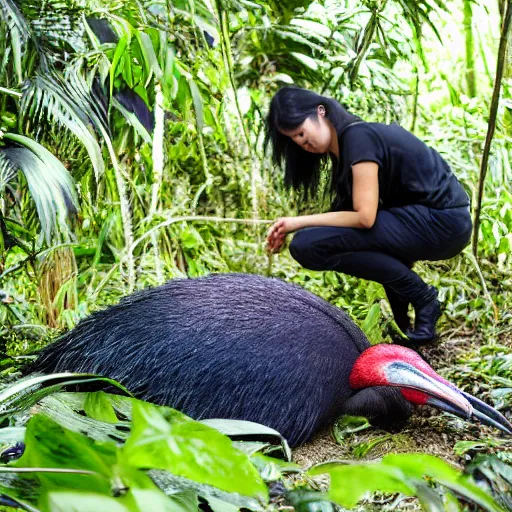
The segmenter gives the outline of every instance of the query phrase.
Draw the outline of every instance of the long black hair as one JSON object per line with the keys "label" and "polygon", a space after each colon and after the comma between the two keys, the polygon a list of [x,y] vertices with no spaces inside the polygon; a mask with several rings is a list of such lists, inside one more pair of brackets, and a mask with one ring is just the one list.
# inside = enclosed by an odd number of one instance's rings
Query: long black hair
{"label": "long black hair", "polygon": [[[273,162],[282,168],[284,165],[284,183],[287,188],[292,188],[302,193],[302,199],[306,201],[317,194],[321,177],[321,166],[328,161],[329,154],[317,154],[306,151],[289,137],[281,133],[279,129],[292,130],[298,127],[308,118],[317,119],[317,107],[322,104],[325,108],[326,118],[333,124],[338,137],[346,126],[361,119],[357,116],[350,114],[338,101],[295,86],[287,86],[280,89],[273,97],[266,120],[266,134],[265,145],[271,144]],[[337,187],[339,162],[333,157],[329,193],[345,196],[347,191],[341,190]],[[340,196],[335,203],[344,202]]]}

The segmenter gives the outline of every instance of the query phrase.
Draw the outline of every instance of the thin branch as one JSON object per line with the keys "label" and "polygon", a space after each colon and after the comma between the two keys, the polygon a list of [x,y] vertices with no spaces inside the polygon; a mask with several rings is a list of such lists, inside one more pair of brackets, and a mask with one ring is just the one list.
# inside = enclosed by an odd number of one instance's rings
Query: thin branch
{"label": "thin branch", "polygon": [[135,240],[129,249],[130,253],[133,253],[134,249],[145,239],[149,237],[155,231],[178,222],[186,222],[195,221],[221,223],[233,223],[255,225],[269,225],[273,223],[273,220],[246,219],[232,218],[201,216],[183,216],[181,217],[176,217],[168,219],[165,221],[160,223],[144,233],[142,236]]}
{"label": "thin branch", "polygon": [[493,317],[496,323],[499,319],[499,311],[496,305],[493,300],[491,295],[487,287],[485,279],[477,259],[471,252],[465,250],[464,254],[466,254],[468,258],[474,266],[477,273],[481,281],[483,290],[485,296],[489,302],[492,308],[494,313]]}
{"label": "thin branch", "polygon": [[63,468],[28,468],[6,467],[1,466],[0,469],[0,473],[55,473],[78,474],[89,475],[101,477],[99,473],[88,470],[83,470]]}
{"label": "thin branch", "polygon": [[16,91],[6,88],[0,86],[0,92],[17,97],[21,98],[23,93]]}

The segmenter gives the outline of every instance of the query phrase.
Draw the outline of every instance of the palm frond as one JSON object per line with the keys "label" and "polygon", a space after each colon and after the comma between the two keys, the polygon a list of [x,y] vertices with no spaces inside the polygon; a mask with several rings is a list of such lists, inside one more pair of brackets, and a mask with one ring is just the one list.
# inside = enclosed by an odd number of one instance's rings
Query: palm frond
{"label": "palm frond", "polygon": [[15,177],[18,171],[17,167],[8,159],[3,157],[0,151],[0,193],[2,193],[5,188],[10,181]]}
{"label": "palm frond", "polygon": [[76,2],[71,1],[63,2],[60,0],[46,0],[42,2],[39,0],[17,0],[25,16],[30,22],[31,28],[36,38],[43,42],[46,49],[58,54],[62,56],[63,52],[71,48],[76,52],[83,52],[87,49],[85,33],[85,29],[81,20],[81,14],[84,8],[78,6]]}
{"label": "palm frond", "polygon": [[6,65],[11,61],[7,57],[10,51],[12,54],[12,64],[19,83],[23,81],[22,57],[24,53],[24,48],[29,40],[32,39],[32,33],[26,19],[13,1],[9,0],[0,0],[0,22],[4,25],[6,33],[1,35],[9,42],[6,46],[5,51],[5,57],[1,64],[0,73],[4,72]]}
{"label": "palm frond", "polygon": [[441,42],[441,38],[439,33],[431,19],[431,14],[437,9],[448,11],[448,8],[443,0],[397,0],[397,3],[402,7],[404,18],[412,24],[416,30],[420,30],[423,22],[426,22],[434,32]]}
{"label": "palm frond", "polygon": [[37,126],[45,126],[41,121],[44,115],[73,132],[86,148],[94,168],[96,179],[104,173],[104,162],[101,149],[93,127],[102,134],[109,134],[106,112],[102,107],[102,103],[80,75],[76,72],[68,73],[65,81],[60,78],[56,72],[44,75],[39,73],[25,86],[20,109],[22,118],[28,118]]}
{"label": "palm frond", "polygon": [[21,135],[6,133],[3,138],[13,141],[17,144],[0,150],[0,162],[9,162],[1,164],[2,168],[18,169],[22,171],[25,177],[32,197],[35,203],[44,236],[49,241],[52,233],[58,232],[59,228],[66,230],[65,219],[70,212],[76,211],[77,205],[77,197],[72,178],[60,161],[41,145],[29,138]]}
{"label": "palm frond", "polygon": [[32,36],[31,31],[26,19],[16,4],[11,0],[0,0],[0,11],[2,14],[2,21],[5,22],[10,29],[16,28],[25,43]]}

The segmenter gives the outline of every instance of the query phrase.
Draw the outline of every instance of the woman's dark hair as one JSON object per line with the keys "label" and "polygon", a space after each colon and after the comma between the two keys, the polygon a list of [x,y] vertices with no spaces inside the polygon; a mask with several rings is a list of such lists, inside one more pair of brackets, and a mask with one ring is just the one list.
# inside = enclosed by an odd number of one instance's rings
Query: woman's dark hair
{"label": "woman's dark hair", "polygon": [[[273,162],[285,170],[284,181],[286,187],[302,192],[302,197],[304,201],[316,195],[320,181],[320,172],[322,164],[328,160],[329,155],[311,153],[305,150],[297,144],[289,137],[282,134],[279,129],[292,130],[298,127],[308,118],[317,119],[317,107],[322,104],[325,108],[327,118],[333,125],[339,137],[346,126],[361,119],[357,116],[350,114],[338,101],[295,86],[287,86],[280,89],[273,97],[266,120],[266,132],[265,147],[270,141],[272,148],[272,156]],[[334,194],[338,178],[338,162],[333,158],[329,191]]]}

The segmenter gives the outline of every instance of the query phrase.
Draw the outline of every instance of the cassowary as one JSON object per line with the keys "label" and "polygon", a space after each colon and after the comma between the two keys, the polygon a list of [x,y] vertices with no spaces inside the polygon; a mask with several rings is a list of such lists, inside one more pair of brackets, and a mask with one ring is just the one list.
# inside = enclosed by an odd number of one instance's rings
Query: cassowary
{"label": "cassowary", "polygon": [[195,419],[224,418],[249,420],[272,427],[286,437],[291,446],[299,445],[342,414],[366,416],[374,425],[402,425],[411,415],[414,404],[429,404],[469,419],[474,418],[512,434],[512,425],[497,411],[457,388],[442,378],[412,350],[400,346],[384,344],[371,346],[363,333],[343,311],[304,289],[277,279],[241,274],[218,274],[202,278],[173,280],[159,287],[145,290],[124,298],[119,304],[96,313],[80,322],[77,327],[46,348],[26,372],[92,372],[118,380],[139,398],[174,407]]}

